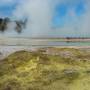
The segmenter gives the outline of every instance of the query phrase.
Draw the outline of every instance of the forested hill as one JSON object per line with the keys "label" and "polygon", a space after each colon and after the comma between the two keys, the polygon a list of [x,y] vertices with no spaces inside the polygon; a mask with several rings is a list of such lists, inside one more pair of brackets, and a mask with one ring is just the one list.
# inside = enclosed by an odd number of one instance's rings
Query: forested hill
{"label": "forested hill", "polygon": [[0,31],[3,32],[7,30],[8,28],[8,24],[13,22],[15,25],[14,30],[15,30],[19,33],[21,33],[24,28],[25,28],[27,20],[21,21],[23,20],[14,20],[14,21],[7,17],[5,18],[0,18]]}

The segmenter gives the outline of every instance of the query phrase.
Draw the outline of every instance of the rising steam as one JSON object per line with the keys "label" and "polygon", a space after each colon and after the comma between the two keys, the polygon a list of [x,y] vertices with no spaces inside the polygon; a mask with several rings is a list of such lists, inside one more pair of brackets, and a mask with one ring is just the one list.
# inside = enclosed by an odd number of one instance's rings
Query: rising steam
{"label": "rising steam", "polygon": [[[90,11],[89,13],[90,7],[90,2],[89,0],[85,0],[86,7],[85,8],[85,13],[81,16],[79,17],[75,15],[74,8],[70,7],[69,8],[67,12],[67,14],[65,18],[64,17],[65,22],[63,27],[57,27],[53,28],[53,23],[52,21],[56,12],[55,13],[55,8],[57,5],[61,5],[63,3],[67,5],[70,3],[71,6],[73,6],[73,4],[77,3],[83,0],[74,0],[76,1],[72,0],[20,0],[20,1],[17,6],[15,10],[13,12],[13,17],[17,20],[23,20],[27,19],[27,24],[20,36],[27,37],[58,37],[75,36],[89,36],[90,34],[90,29],[89,31],[90,25],[89,26],[90,22]],[[68,16],[71,17],[72,20],[68,20]],[[17,36],[17,33],[16,35],[14,31],[14,36]],[[10,35],[12,34],[7,34]]]}

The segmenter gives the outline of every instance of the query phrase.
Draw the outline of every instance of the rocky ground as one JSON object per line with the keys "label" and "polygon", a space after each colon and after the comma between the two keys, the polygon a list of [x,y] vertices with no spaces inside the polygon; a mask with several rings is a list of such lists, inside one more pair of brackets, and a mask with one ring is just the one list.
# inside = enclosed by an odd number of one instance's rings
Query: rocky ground
{"label": "rocky ground", "polygon": [[0,90],[89,90],[90,88],[90,51],[89,49],[71,48],[41,48],[43,49],[31,50],[23,50],[17,51],[12,54],[11,54],[4,59],[0,61]]}

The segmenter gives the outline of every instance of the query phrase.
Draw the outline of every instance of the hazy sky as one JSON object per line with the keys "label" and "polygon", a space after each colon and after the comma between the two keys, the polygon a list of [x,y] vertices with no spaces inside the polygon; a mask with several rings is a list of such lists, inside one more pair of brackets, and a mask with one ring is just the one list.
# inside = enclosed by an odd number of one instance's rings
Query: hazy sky
{"label": "hazy sky", "polygon": [[[27,28],[25,29],[21,35],[19,35],[15,32],[12,30],[10,30],[4,34],[2,35],[12,36],[30,36],[28,37],[37,36],[51,36],[55,37],[70,36],[90,36],[90,0],[0,0],[0,17],[9,17],[13,19],[21,19],[28,18]],[[1,35],[3,34],[0,34]]]}

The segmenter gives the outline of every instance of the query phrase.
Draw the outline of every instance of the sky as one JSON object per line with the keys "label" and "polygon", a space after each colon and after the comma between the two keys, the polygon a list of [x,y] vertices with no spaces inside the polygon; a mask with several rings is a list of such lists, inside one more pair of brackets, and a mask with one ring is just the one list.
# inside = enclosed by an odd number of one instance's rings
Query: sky
{"label": "sky", "polygon": [[[70,37],[68,36],[76,37],[80,37],[78,36],[85,37],[89,37],[90,35],[90,4],[90,0],[0,0],[0,17],[10,17],[12,19],[20,20],[27,18],[28,20],[27,26],[25,30],[23,30],[22,34],[17,34],[14,30],[10,30],[4,34],[2,35],[10,36],[15,36],[32,37],[42,36],[47,37]],[[12,24],[10,27],[12,28]],[[1,35],[3,34],[0,34]]]}

